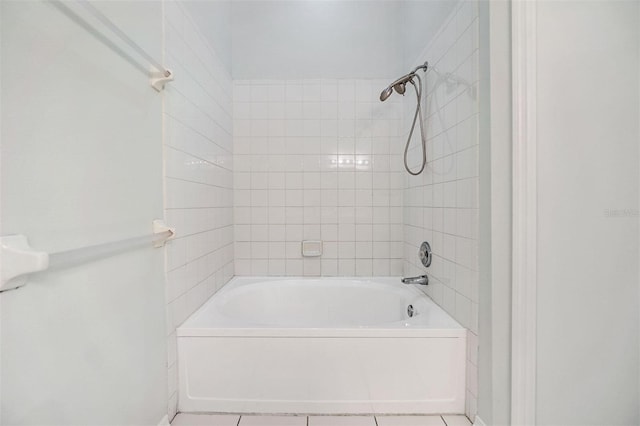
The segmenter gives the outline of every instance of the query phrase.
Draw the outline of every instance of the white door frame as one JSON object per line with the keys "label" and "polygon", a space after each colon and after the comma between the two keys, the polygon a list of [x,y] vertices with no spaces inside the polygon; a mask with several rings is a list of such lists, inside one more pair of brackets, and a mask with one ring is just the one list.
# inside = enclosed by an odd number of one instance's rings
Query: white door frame
{"label": "white door frame", "polygon": [[536,109],[536,0],[512,0],[512,61],[513,83],[513,261],[512,294],[512,400],[511,415],[512,425],[525,426],[535,425],[536,383],[536,304],[537,270],[537,214]]}

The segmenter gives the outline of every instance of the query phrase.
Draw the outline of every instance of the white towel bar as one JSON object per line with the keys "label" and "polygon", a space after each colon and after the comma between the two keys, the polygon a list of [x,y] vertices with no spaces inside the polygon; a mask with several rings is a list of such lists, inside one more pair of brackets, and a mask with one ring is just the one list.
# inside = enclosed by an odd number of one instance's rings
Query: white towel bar
{"label": "white towel bar", "polygon": [[[77,0],[73,2],[58,0],[49,0],[51,4],[77,24],[86,30],[98,40],[110,48],[115,52],[143,71],[148,74],[151,87],[158,92],[164,89],[165,83],[173,80],[174,78],[172,71],[164,66],[141,47],[95,6],[88,1],[84,0]],[[89,21],[98,21],[101,25],[102,29],[106,29],[127,45],[151,65],[151,70],[148,70],[137,61],[132,58],[106,35],[104,31],[100,31],[97,27]],[[74,3],[84,8],[93,18],[87,19],[75,10],[69,6]]]}
{"label": "white towel bar", "polygon": [[23,235],[10,235],[0,237],[0,293],[9,290],[18,288],[26,284],[29,274],[46,270],[75,266],[89,261],[114,255],[125,251],[143,247],[151,242],[156,247],[162,247],[167,241],[175,235],[175,230],[166,226],[162,220],[153,220],[153,234],[59,252],[49,253],[38,251],[29,246],[27,237]]}

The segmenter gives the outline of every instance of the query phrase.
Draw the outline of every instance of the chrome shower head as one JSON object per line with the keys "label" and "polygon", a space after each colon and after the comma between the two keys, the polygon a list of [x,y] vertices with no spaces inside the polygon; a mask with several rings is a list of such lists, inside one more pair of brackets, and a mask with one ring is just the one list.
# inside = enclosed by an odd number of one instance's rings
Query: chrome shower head
{"label": "chrome shower head", "polygon": [[384,101],[383,102],[393,93],[393,88],[390,86],[389,86],[382,91],[380,95],[380,101]]}
{"label": "chrome shower head", "polygon": [[412,72],[405,75],[393,82],[386,88],[381,92],[380,99],[381,101],[385,101],[392,94],[394,89],[398,94],[404,95],[406,88],[406,83],[411,82],[416,73]]}
{"label": "chrome shower head", "polygon": [[398,94],[404,95],[406,88],[405,83],[398,83],[393,86],[393,87]]}

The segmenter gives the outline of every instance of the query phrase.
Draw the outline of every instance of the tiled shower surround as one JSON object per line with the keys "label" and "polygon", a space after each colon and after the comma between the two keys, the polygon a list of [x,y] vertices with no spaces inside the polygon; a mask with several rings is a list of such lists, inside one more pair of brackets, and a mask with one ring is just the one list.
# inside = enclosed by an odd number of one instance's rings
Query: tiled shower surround
{"label": "tiled shower surround", "polygon": [[[406,175],[404,194],[404,273],[408,275],[430,274],[430,284],[424,291],[468,330],[467,383],[467,415],[473,419],[476,411],[477,399],[478,268],[478,83],[478,15],[476,2],[463,1],[444,23],[440,30],[415,62],[420,64],[427,59],[432,67],[426,78],[425,120],[429,163],[424,174],[417,177]],[[420,263],[417,254],[422,240],[430,241],[434,255],[432,266],[426,270]],[[420,157],[418,140],[415,136],[410,154],[412,168],[418,168]],[[409,129],[415,104],[405,100],[404,129]]]}
{"label": "tiled shower surround", "polygon": [[164,95],[165,214],[167,222],[176,228],[179,235],[167,245],[167,307],[169,420],[176,414],[177,396],[176,327],[180,324],[233,276],[233,232],[232,105],[232,90],[231,77],[214,51],[207,43],[180,2],[165,2],[165,49],[166,63],[170,64],[177,78],[165,87]]}
{"label": "tiled shower surround", "polygon": [[[177,6],[167,8],[167,56],[185,73],[193,75],[195,82],[174,85],[167,91],[166,134],[168,220],[182,227],[194,225],[184,238],[175,241],[168,251],[169,279],[170,415],[175,408],[174,389],[175,338],[174,327],[233,275],[276,276],[385,276],[418,275],[426,272],[416,257],[420,243],[426,239],[432,246],[435,258],[428,272],[432,282],[424,291],[469,330],[467,370],[467,415],[474,418],[477,402],[477,331],[478,281],[477,241],[478,193],[478,23],[476,2],[461,2],[418,58],[406,66],[410,69],[428,59],[432,69],[426,76],[424,111],[429,162],[425,173],[413,178],[404,171],[402,155],[415,104],[411,86],[405,98],[395,94],[382,104],[377,97],[394,77],[382,79],[254,80],[231,80],[211,51],[184,44],[186,38],[199,38],[191,21]],[[302,257],[302,240],[322,240],[324,253],[319,257]],[[409,161],[413,169],[417,168],[420,155],[416,128]],[[196,76],[205,62],[214,79]],[[214,240],[213,251],[205,249]],[[180,147],[181,140],[191,143]]]}
{"label": "tiled shower surround", "polygon": [[[381,104],[378,99],[379,93],[388,80],[259,80],[234,82],[234,166],[235,275],[342,276],[400,275],[402,270],[402,199],[403,177],[400,140],[401,106],[397,98]],[[323,240],[323,253],[321,257],[302,257],[301,240]]]}

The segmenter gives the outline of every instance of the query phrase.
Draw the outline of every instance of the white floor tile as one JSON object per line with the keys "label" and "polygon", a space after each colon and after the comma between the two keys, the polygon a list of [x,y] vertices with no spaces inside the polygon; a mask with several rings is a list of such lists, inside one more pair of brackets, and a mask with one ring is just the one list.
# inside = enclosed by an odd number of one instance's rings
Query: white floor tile
{"label": "white floor tile", "polygon": [[376,416],[377,424],[379,426],[446,426],[444,422],[440,416],[423,416],[412,415],[408,416]]}
{"label": "white floor tile", "polygon": [[194,414],[180,413],[171,421],[171,426],[237,426],[240,416],[236,415],[220,415]]}
{"label": "white floor tile", "polygon": [[376,426],[375,419],[373,416],[309,416],[309,426]]}
{"label": "white floor tile", "polygon": [[260,416],[248,416],[242,415],[240,421],[239,426],[307,426],[307,416],[272,416],[268,415]]}
{"label": "white floor tile", "polygon": [[442,417],[448,426],[471,426],[472,424],[466,416],[462,415],[446,415]]}

